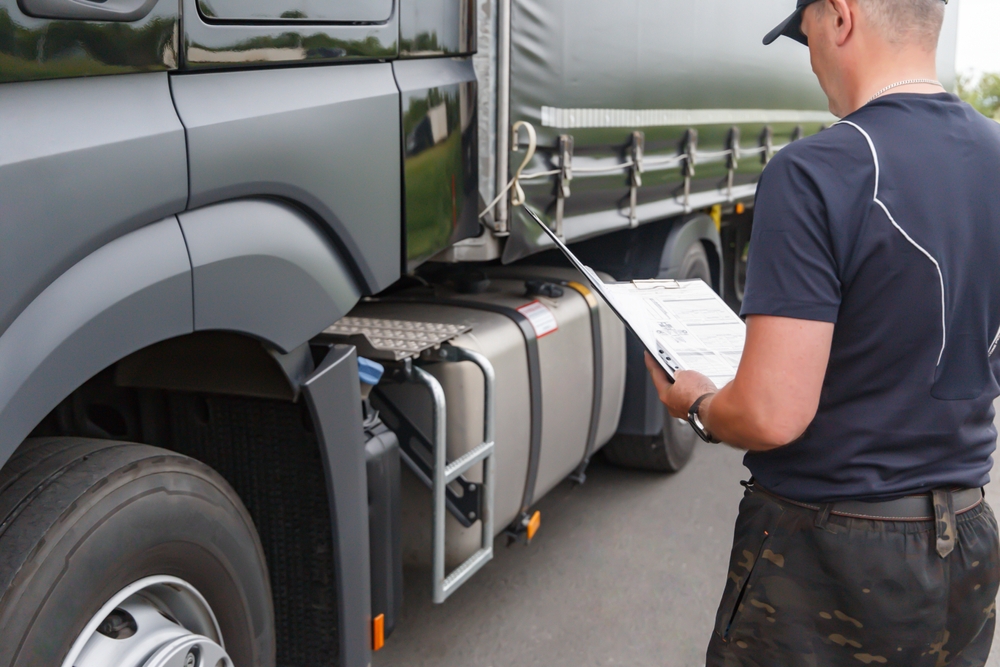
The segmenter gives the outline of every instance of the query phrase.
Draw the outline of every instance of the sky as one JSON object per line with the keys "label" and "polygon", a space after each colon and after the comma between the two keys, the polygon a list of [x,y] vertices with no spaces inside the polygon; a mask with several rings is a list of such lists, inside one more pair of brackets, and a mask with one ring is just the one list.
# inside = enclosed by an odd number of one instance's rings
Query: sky
{"label": "sky", "polygon": [[1000,73],[1000,0],[959,0],[958,31],[956,62],[957,73],[977,76],[985,72]]}

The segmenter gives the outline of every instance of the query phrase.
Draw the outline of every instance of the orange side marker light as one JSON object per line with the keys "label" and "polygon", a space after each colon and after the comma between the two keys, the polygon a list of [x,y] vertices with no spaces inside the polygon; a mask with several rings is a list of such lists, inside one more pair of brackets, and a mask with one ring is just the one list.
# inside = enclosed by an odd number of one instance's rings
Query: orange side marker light
{"label": "orange side marker light", "polygon": [[384,614],[379,614],[373,619],[372,624],[373,651],[377,651],[383,648],[385,642],[384,633]]}
{"label": "orange side marker light", "polygon": [[745,212],[745,205],[742,203],[737,203],[735,209],[736,214],[741,215]]}
{"label": "orange side marker light", "polygon": [[540,527],[541,516],[539,511],[535,511],[528,522],[527,529],[527,538],[530,542]]}

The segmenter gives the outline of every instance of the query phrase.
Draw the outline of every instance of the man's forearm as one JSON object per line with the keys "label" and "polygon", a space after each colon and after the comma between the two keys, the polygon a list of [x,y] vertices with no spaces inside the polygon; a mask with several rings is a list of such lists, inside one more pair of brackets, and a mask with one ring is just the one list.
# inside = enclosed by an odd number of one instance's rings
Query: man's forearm
{"label": "man's forearm", "polygon": [[780,411],[767,409],[758,398],[747,396],[735,382],[731,382],[714,395],[702,402],[699,412],[700,418],[708,431],[714,438],[737,448],[752,451],[766,451],[785,446],[799,437],[802,433],[796,427],[780,423]]}

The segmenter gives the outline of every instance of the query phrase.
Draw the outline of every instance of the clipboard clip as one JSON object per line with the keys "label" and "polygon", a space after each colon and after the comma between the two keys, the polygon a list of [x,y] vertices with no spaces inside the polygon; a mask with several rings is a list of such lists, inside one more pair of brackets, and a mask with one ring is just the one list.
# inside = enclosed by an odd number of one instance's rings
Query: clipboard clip
{"label": "clipboard clip", "polygon": [[631,281],[633,285],[636,289],[642,290],[661,289],[679,289],[683,287],[681,283],[673,279],[638,279]]}

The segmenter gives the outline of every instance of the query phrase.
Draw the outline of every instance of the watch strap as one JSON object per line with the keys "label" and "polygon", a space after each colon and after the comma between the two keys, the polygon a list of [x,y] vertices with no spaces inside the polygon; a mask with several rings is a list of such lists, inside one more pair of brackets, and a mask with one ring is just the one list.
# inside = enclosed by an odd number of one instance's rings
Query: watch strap
{"label": "watch strap", "polygon": [[701,405],[708,397],[715,395],[716,392],[709,392],[697,398],[688,410],[688,421],[699,437],[706,442],[715,443],[719,442],[710,435],[702,423],[698,413]]}

